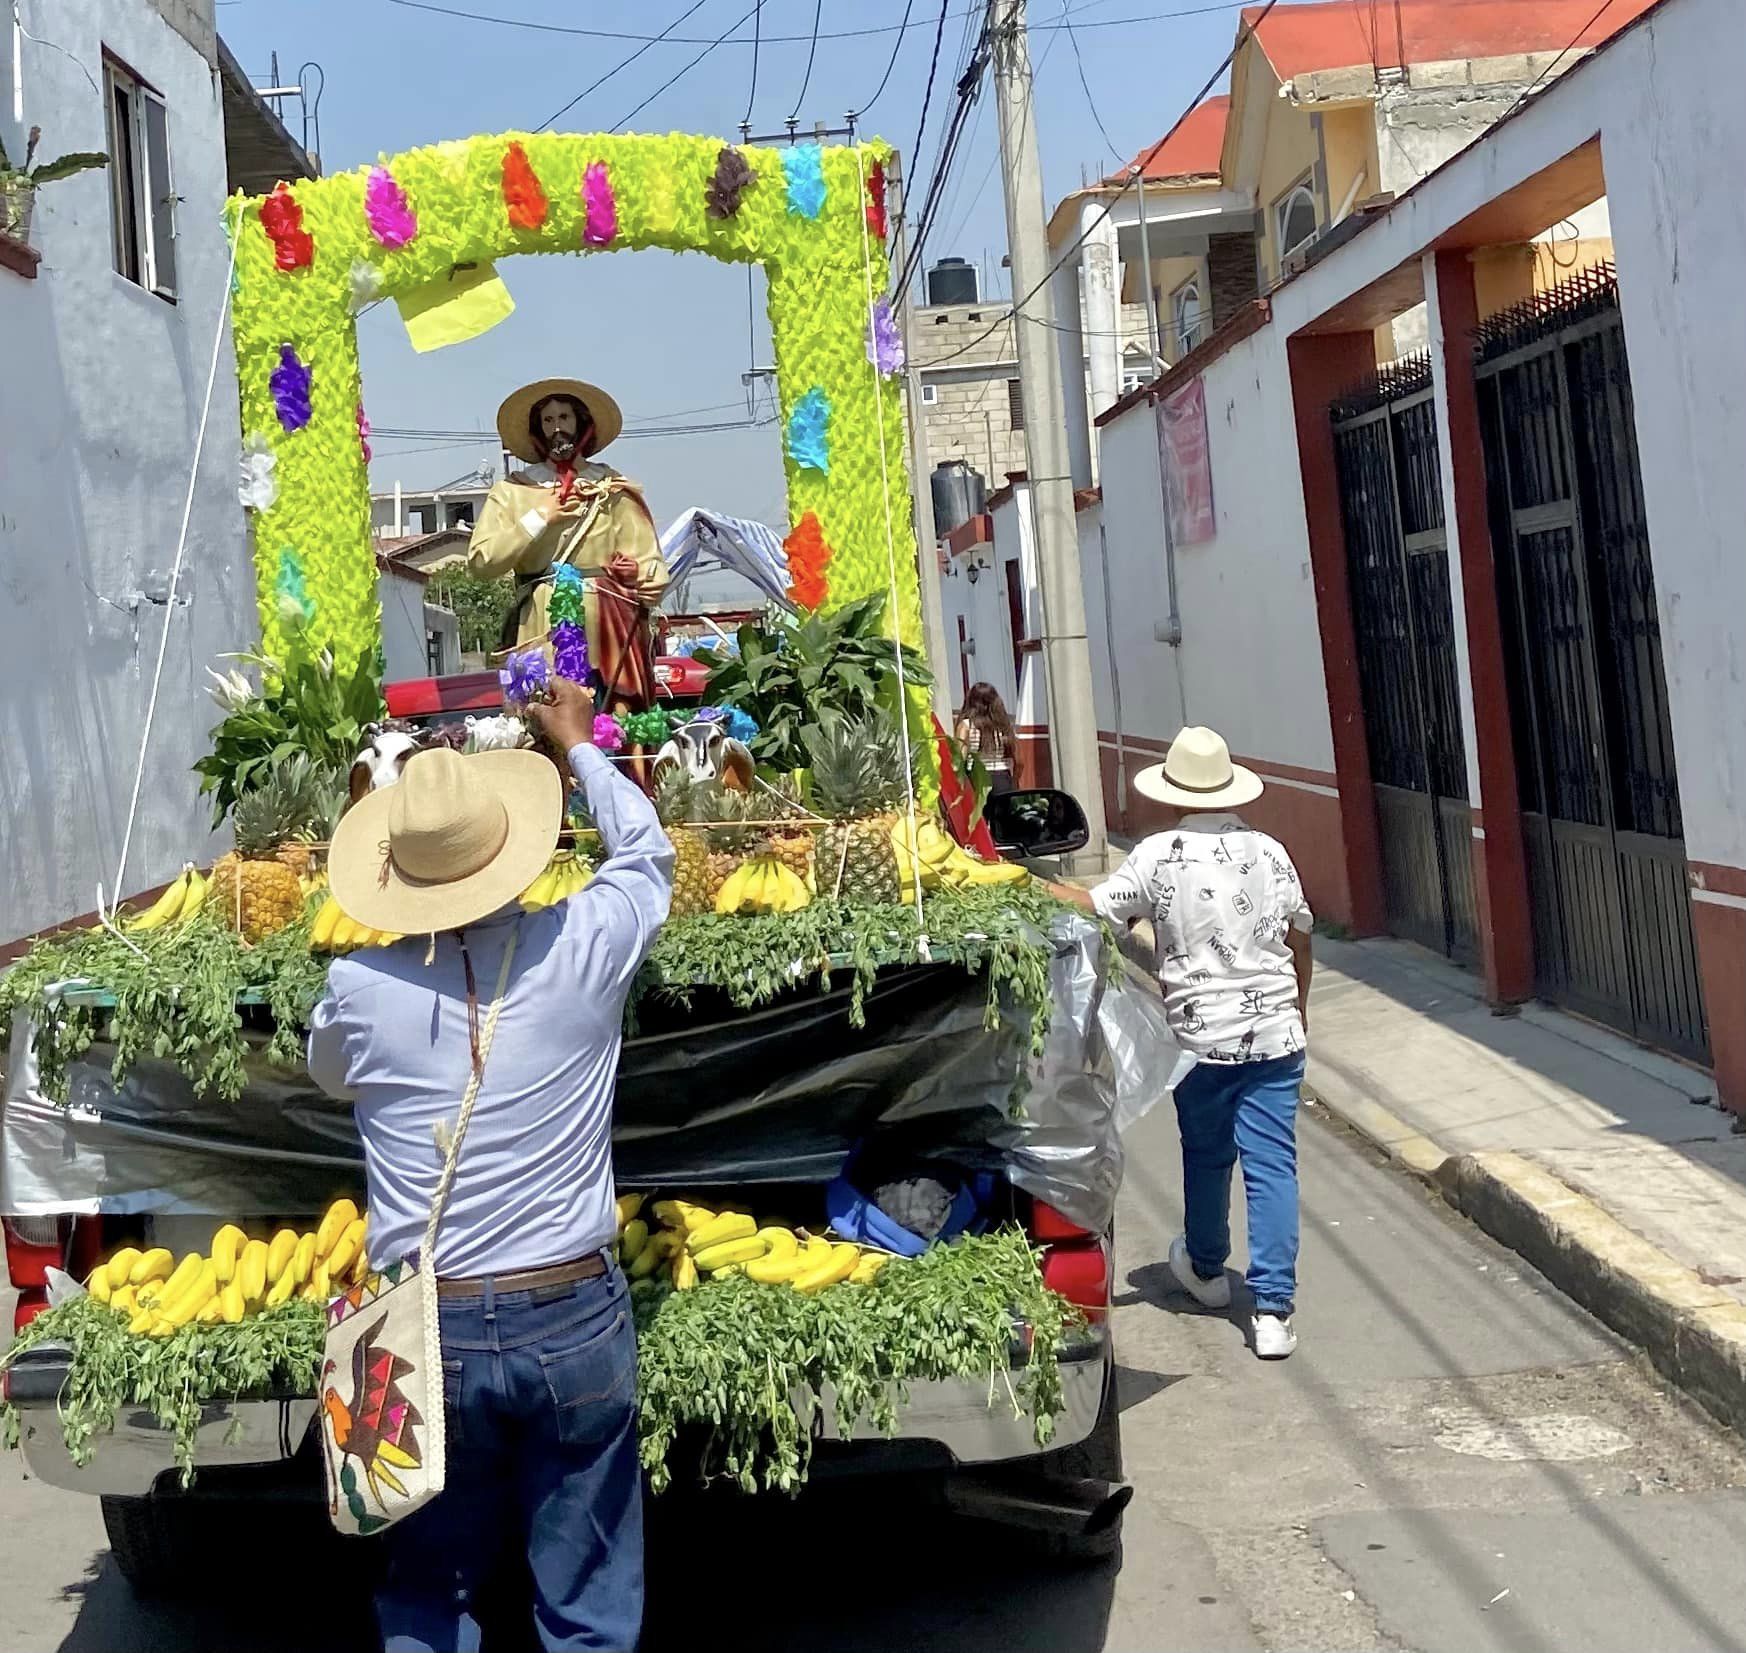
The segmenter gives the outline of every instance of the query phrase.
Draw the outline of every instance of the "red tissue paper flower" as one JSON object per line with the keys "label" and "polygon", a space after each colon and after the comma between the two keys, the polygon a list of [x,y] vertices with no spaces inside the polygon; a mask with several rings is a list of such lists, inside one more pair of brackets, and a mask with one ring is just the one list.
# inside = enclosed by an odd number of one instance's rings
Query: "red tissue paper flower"
{"label": "red tissue paper flower", "polygon": [[886,197],[886,175],[883,163],[875,161],[866,178],[868,200],[866,208],[866,222],[871,233],[882,242],[887,238],[888,228]]}
{"label": "red tissue paper flower", "polygon": [[523,230],[536,230],[542,227],[546,219],[548,208],[547,197],[522,145],[517,141],[510,144],[504,156],[502,175],[502,190],[511,224]]}
{"label": "red tissue paper flower", "polygon": [[261,205],[260,218],[264,231],[275,246],[275,262],[279,270],[288,271],[307,266],[312,262],[314,249],[312,236],[302,229],[303,211],[284,182],[280,182]]}
{"label": "red tissue paper flower", "polygon": [[797,606],[810,610],[820,606],[828,594],[826,572],[832,553],[824,539],[819,521],[813,511],[807,511],[784,542],[788,560],[790,598]]}

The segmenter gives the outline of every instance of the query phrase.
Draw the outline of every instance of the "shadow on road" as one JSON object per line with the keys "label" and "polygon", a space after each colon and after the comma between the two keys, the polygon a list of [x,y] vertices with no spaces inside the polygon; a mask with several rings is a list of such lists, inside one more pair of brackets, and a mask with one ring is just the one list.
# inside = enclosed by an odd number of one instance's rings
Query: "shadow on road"
{"label": "shadow on road", "polygon": [[[1105,1642],[1119,1561],[1079,1568],[1040,1564],[1009,1535],[871,1490],[787,1505],[655,1505],[648,1527],[648,1607],[640,1653],[677,1653],[704,1644],[758,1645],[761,1653],[892,1653],[936,1653],[986,1647],[1018,1653],[1099,1653]],[[139,1599],[103,1552],[65,1593],[83,1604],[59,1653],[208,1653],[215,1649],[248,1649],[250,1653],[375,1653],[380,1647],[367,1594],[354,1579],[325,1577],[295,1554],[256,1554],[244,1531],[229,1557],[214,1557],[210,1577],[175,1580],[161,1598]],[[486,1653],[530,1653],[533,1638],[499,1632],[486,1640]]]}

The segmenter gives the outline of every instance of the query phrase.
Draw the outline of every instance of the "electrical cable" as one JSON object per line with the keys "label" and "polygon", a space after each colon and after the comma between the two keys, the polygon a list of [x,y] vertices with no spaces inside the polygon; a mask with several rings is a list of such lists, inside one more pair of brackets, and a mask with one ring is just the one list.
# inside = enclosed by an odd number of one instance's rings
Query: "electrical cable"
{"label": "electrical cable", "polygon": [[915,0],[906,0],[903,18],[897,29],[897,38],[883,75],[875,92],[856,112],[857,121],[863,118],[878,102],[890,81],[905,38]]}
{"label": "electrical cable", "polygon": [[916,138],[910,152],[912,158],[920,155],[922,141],[925,133],[950,0],[942,0],[924,94]]}
{"label": "electrical cable", "polygon": [[1074,55],[1078,78],[1097,129],[1114,156],[1119,158],[1124,152],[1110,136],[1104,124],[1089,85],[1077,36],[1070,21],[1064,21],[1065,31]]}
{"label": "electrical cable", "polygon": [[806,67],[801,88],[794,107],[787,122],[792,126],[798,119],[809,87],[815,62],[823,0],[815,0],[815,11]]}
{"label": "electrical cable", "polygon": [[[706,4],[709,0],[697,0],[660,35],[649,39],[585,88],[533,130],[537,132],[546,130],[592,93],[601,87],[657,44],[668,38],[672,30],[688,19]],[[756,61],[754,56],[754,78]]]}
{"label": "electrical cable", "polygon": [[1494,125],[1506,120],[1529,99],[1577,46],[1580,41],[1612,6],[1615,0],[1602,0],[1601,5],[1566,46],[1517,97]]}
{"label": "electrical cable", "polygon": [[754,32],[750,84],[746,113],[741,124],[743,130],[749,131],[755,106],[761,43],[761,10],[762,0],[759,0],[754,16]]}
{"label": "electrical cable", "polygon": [[706,45],[703,50],[611,127],[608,132],[618,133],[633,119],[674,85],[720,46],[748,20],[756,17],[761,10],[762,0],[756,0],[753,8],[740,16],[727,30]]}
{"label": "electrical cable", "polygon": [[[1041,281],[1021,298],[1013,301],[1010,315],[1002,318],[956,350],[931,360],[928,365],[935,368],[962,356],[982,343],[1003,325],[1015,320],[1019,312],[1049,284],[1058,268],[1084,245],[1091,236],[1111,215],[1116,205],[1164,147],[1211,92],[1230,67],[1242,46],[1257,33],[1260,25],[1280,1],[1266,0],[1252,21],[1246,18],[1239,29],[1236,41],[1215,70],[1167,132],[1137,160],[1130,178],[1104,205],[1102,210],[1058,257],[1050,260],[1050,268]],[[1045,326],[1040,317],[1025,318]]]}

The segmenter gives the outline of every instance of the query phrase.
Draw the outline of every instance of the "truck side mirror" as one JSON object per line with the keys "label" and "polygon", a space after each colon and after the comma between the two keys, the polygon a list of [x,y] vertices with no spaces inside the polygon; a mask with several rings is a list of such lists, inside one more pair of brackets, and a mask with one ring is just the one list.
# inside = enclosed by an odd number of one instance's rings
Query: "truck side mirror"
{"label": "truck side mirror", "polygon": [[990,795],[984,806],[984,819],[998,849],[1009,859],[1054,857],[1071,853],[1084,847],[1089,838],[1089,827],[1082,807],[1068,792],[1052,789],[1032,789]]}

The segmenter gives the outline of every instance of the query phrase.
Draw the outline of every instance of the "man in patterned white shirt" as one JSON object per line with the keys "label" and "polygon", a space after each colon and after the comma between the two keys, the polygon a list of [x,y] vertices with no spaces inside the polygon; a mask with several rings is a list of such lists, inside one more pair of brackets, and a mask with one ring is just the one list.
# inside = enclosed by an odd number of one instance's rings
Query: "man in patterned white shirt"
{"label": "man in patterned white shirt", "polygon": [[1063,886],[1057,891],[1122,929],[1143,919],[1152,922],[1166,1017],[1193,1066],[1174,1088],[1184,1166],[1185,1232],[1172,1243],[1168,1267],[1181,1288],[1207,1308],[1225,1308],[1232,1298],[1228,1276],[1230,1176],[1240,1158],[1247,1200],[1254,1347],[1261,1359],[1285,1359],[1297,1346],[1293,1323],[1299,1229],[1295,1120],[1305,1058],[1312,916],[1295,869],[1282,845],[1248,826],[1235,811],[1262,795],[1263,783],[1252,771],[1232,763],[1226,742],[1210,728],[1187,727],[1172,741],[1167,761],[1135,776],[1135,789],[1168,807],[1175,819],[1136,847],[1119,871],[1090,893]]}

